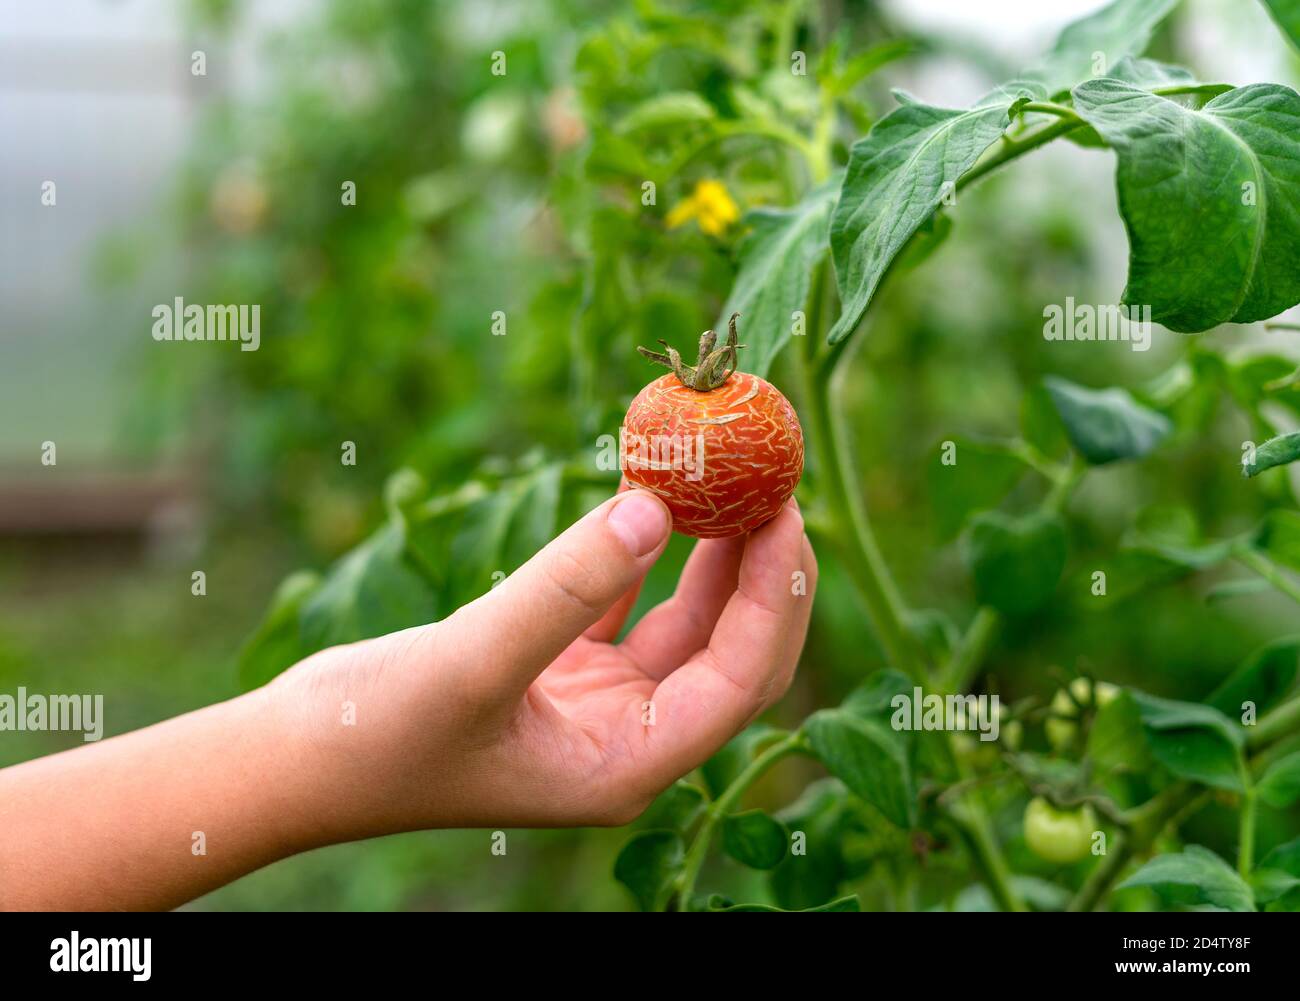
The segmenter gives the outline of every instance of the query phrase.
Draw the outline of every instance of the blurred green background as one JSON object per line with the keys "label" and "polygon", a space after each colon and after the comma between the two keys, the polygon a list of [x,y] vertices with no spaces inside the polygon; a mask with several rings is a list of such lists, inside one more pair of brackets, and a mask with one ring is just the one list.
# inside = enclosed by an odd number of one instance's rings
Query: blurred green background
{"label": "blurred green background", "polygon": [[[716,319],[731,285],[738,225],[716,234],[666,220],[700,180],[720,180],[741,210],[789,201],[786,152],[761,135],[699,141],[688,125],[629,124],[626,113],[653,94],[690,91],[725,109],[752,97],[799,117],[809,96],[778,55],[793,48],[852,53],[899,39],[907,52],[855,87],[840,152],[892,105],[890,86],[963,105],[1029,60],[1063,23],[1098,4],[947,5],[922,2],[444,2],[357,0],[267,6],[205,0],[178,17],[168,4],[84,2],[85,21],[6,12],[0,66],[5,232],[0,507],[0,691],[105,692],[108,733],[118,733],[237,694],[237,653],[288,570],[328,565],[382,519],[381,487],[394,468],[415,467],[435,489],[453,489],[472,471],[533,454],[586,455],[651,374],[633,348],[663,337],[685,347]],[[1021,396],[1049,371],[1092,385],[1140,385],[1168,370],[1188,347],[1166,334],[1144,355],[1122,345],[1045,345],[1043,303],[1115,301],[1127,257],[1107,151],[1051,148],[964,194],[952,236],[926,263],[886,286],[846,386],[861,469],[886,555],[917,602],[965,618],[974,604],[953,543],[937,533],[924,468],[937,441],[960,434],[1014,435]],[[194,909],[606,909],[632,906],[609,874],[624,831],[512,832],[505,859],[489,854],[489,832],[429,832],[322,850],[272,866],[194,903]],[[1207,602],[1214,580],[1201,577],[1095,610],[1063,598],[1004,630],[986,675],[1005,698],[1052,692],[1051,666],[1068,665],[1168,696],[1198,699],[1259,643],[1288,631],[1295,610],[1274,596]],[[1148,504],[1188,503],[1207,535],[1243,530],[1268,503],[1220,459],[1252,433],[1246,420],[1212,398],[1155,459],[1091,476],[1073,507],[1071,572],[1083,573]],[[1297,81],[1296,66],[1260,8],[1209,0],[1179,9],[1151,50],[1210,79]],[[841,695],[881,662],[861,609],[828,564],[800,679],[776,717],[792,722]],[[262,304],[262,349],[153,343],[148,309],[170,299]],[[1192,350],[1241,351],[1253,342],[1295,356],[1281,335],[1239,328],[1201,334]],[[1,734],[0,766],[74,745],[71,734]],[[785,766],[756,792],[756,800],[782,805],[818,773],[802,761]],[[1295,831],[1296,817],[1263,812],[1259,854]],[[721,859],[709,880],[739,898],[753,874]],[[1230,843],[1233,825],[1210,808],[1198,818],[1204,844]],[[646,593],[665,594],[687,547],[677,541]],[[57,208],[31,207],[47,176],[59,177]],[[642,205],[640,178],[663,175],[652,208]],[[40,442],[58,441],[59,467],[40,468]],[[191,570],[207,572],[207,596],[190,594]],[[340,442],[356,442],[357,465],[339,464]],[[191,75],[191,51],[205,51],[206,77]],[[508,334],[492,336],[496,310],[506,313]],[[505,52],[506,74],[492,75],[493,52]],[[356,183],[356,205],[339,198],[346,181]]]}

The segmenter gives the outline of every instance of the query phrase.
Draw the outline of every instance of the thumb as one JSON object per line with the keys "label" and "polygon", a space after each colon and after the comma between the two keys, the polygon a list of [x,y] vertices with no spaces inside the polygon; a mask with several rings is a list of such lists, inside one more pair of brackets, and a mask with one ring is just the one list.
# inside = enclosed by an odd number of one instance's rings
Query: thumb
{"label": "thumb", "polygon": [[662,551],[670,535],[671,516],[661,500],[647,491],[633,490],[623,492],[588,513],[487,594],[465,606],[438,625],[444,642],[471,655],[457,659],[474,673],[475,689],[486,681],[491,691],[503,697],[521,694],[535,678],[579,636],[602,617],[630,589],[638,583]]}

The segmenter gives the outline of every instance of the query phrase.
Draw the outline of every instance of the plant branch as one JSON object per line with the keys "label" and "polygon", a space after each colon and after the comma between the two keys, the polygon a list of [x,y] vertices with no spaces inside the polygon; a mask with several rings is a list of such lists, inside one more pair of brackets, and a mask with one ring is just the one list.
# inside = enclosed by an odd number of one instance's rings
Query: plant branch
{"label": "plant branch", "polygon": [[956,187],[959,191],[980,178],[1024,154],[1076,129],[1081,128],[1085,123],[1076,117],[1062,119],[1017,139],[1004,138],[997,151],[978,162],[964,175],[958,181]]}
{"label": "plant branch", "polygon": [[1093,911],[1134,856],[1148,849],[1163,828],[1188,805],[1206,794],[1198,791],[1189,783],[1179,782],[1132,812],[1130,832],[1116,834],[1111,850],[1091,872],[1082,886],[1066,907],[1070,911]]}
{"label": "plant branch", "polygon": [[1020,113],[1033,112],[1049,114],[1070,122],[1078,124],[1084,124],[1083,119],[1071,108],[1051,102],[1026,102],[1020,106]]}
{"label": "plant branch", "polygon": [[984,657],[994,638],[1001,621],[999,613],[990,606],[980,606],[954,652],[942,685],[945,692],[958,693],[964,692],[970,685],[982,662]]}
{"label": "plant branch", "polygon": [[1300,604],[1300,586],[1281,572],[1273,562],[1246,543],[1239,543],[1233,547],[1232,554],[1234,558],[1273,586],[1282,593]]}
{"label": "plant branch", "polygon": [[[905,624],[905,606],[876,542],[857,483],[840,412],[833,402],[835,368],[813,364],[812,352],[816,344],[809,344],[799,367],[803,385],[805,430],[809,448],[813,456],[819,496],[826,504],[825,517],[807,527],[839,557],[864,602],[875,634],[890,664],[919,681],[923,670],[919,651]],[[824,257],[812,284],[808,314],[808,337],[818,337],[826,315],[823,306],[830,265]]]}
{"label": "plant branch", "polygon": [[714,831],[753,783],[780,760],[794,754],[808,752],[802,734],[797,732],[787,735],[758,755],[754,759],[707,809],[704,817],[687,853],[673,898],[680,909],[688,908],[700,870],[708,854]]}
{"label": "plant branch", "polygon": [[[1149,848],[1157,836],[1167,825],[1179,822],[1200,806],[1209,792],[1188,782],[1179,782],[1130,813],[1131,833],[1117,835],[1114,850],[1094,869],[1069,905],[1069,910],[1091,910],[1096,907],[1133,857]],[[1249,747],[1261,747],[1293,736],[1300,725],[1300,695],[1267,713],[1247,739]],[[1253,863],[1254,815],[1253,790],[1248,786],[1241,822],[1238,865]],[[1272,755],[1272,747],[1257,754],[1247,763],[1246,780]]]}
{"label": "plant branch", "polygon": [[1238,870],[1243,879],[1248,878],[1253,867],[1256,820],[1257,793],[1255,787],[1250,786],[1243,795],[1239,823]]}
{"label": "plant branch", "polygon": [[[1011,884],[1010,871],[1003,854],[994,837],[982,805],[969,797],[955,802],[942,804],[946,814],[964,838],[971,855],[999,906],[1008,911],[1024,911],[1028,909]],[[950,755],[958,771],[958,785],[973,783],[970,770],[956,750],[954,732],[947,730],[946,735]]]}
{"label": "plant branch", "polygon": [[1257,747],[1270,743],[1300,729],[1300,694],[1271,710],[1262,717],[1247,738],[1248,747]]}

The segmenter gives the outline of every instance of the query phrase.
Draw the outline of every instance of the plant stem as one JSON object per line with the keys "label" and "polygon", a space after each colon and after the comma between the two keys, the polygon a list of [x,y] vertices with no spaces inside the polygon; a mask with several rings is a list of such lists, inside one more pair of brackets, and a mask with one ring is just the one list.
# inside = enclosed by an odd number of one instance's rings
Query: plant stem
{"label": "plant stem", "polygon": [[1272,561],[1245,543],[1240,543],[1233,548],[1232,554],[1238,561],[1268,582],[1278,590],[1300,604],[1300,587],[1280,571]]}
{"label": "plant stem", "polygon": [[1296,696],[1265,714],[1248,736],[1247,740],[1248,746],[1255,747],[1269,743],[1300,728],[1300,696]]}
{"label": "plant stem", "polygon": [[803,735],[797,732],[788,735],[759,754],[752,761],[708,808],[687,853],[673,898],[677,901],[679,910],[688,908],[701,867],[707,857],[713,834],[718,825],[728,814],[751,785],[776,763],[788,756],[807,752]]}
{"label": "plant stem", "polygon": [[[864,601],[874,631],[890,664],[917,680],[921,678],[921,657],[905,626],[905,606],[877,544],[857,484],[853,464],[848,452],[844,426],[833,400],[835,367],[814,364],[816,343],[810,340],[799,364],[804,401],[803,416],[808,446],[813,457],[819,497],[826,503],[826,517],[808,525],[809,530],[837,554]],[[829,262],[823,257],[811,285],[806,337],[820,339],[825,313],[823,306],[829,280]]]}
{"label": "plant stem", "polygon": [[1092,871],[1067,907],[1068,911],[1091,911],[1096,907],[1133,857],[1148,848],[1168,822],[1181,811],[1196,794],[1190,783],[1183,782],[1170,787],[1135,811],[1129,833],[1117,833],[1111,850]]}
{"label": "plant stem", "polygon": [[1017,139],[1004,138],[997,151],[979,162],[957,181],[956,189],[960,190],[1006,163],[1058,137],[1083,126],[1082,119],[1074,118],[1063,118],[1045,127]]}
{"label": "plant stem", "polygon": [[[1024,911],[1028,909],[1011,885],[1009,868],[992,832],[982,804],[972,799],[949,804],[945,808],[947,815],[965,839],[969,850],[999,906],[1008,911]],[[950,755],[957,768],[959,782],[971,782],[970,770],[957,753],[955,745],[956,734],[950,731],[946,735]]]}
{"label": "plant stem", "polygon": [[1064,120],[1083,125],[1083,119],[1071,108],[1051,102],[1027,102],[1020,106],[1021,113],[1032,112],[1044,113],[1056,116]]}
{"label": "plant stem", "polygon": [[946,693],[962,693],[969,687],[982,662],[1000,623],[999,613],[990,606],[980,606],[976,612],[954,653],[942,686]]}
{"label": "plant stem", "polygon": [[1244,878],[1248,878],[1253,868],[1256,816],[1257,794],[1255,787],[1250,785],[1243,795],[1239,823],[1238,873]]}
{"label": "plant stem", "polygon": [[[1117,835],[1115,848],[1092,872],[1069,906],[1068,910],[1093,910],[1134,855],[1146,850],[1167,824],[1180,822],[1209,794],[1188,782],[1180,782],[1133,811],[1130,835]],[[1294,734],[1300,723],[1300,695],[1269,712],[1248,738],[1248,744],[1253,747],[1269,744]],[[1254,790],[1249,779],[1272,754],[1270,747],[1251,758],[1245,771],[1248,791],[1243,801],[1238,866],[1253,864],[1253,852],[1256,807]]]}

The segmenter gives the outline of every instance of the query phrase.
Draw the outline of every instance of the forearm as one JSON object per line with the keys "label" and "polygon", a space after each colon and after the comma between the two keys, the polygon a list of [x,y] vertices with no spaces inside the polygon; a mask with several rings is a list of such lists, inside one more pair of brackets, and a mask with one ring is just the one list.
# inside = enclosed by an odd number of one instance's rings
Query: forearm
{"label": "forearm", "polygon": [[273,698],[263,689],[135,732],[0,771],[0,906],[5,909],[92,910],[172,908],[280,858],[334,839],[319,779],[303,741],[292,739]]}

